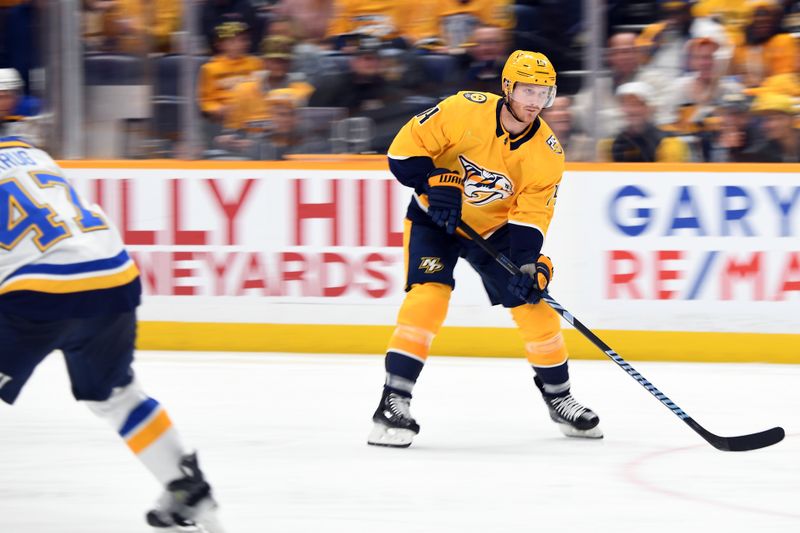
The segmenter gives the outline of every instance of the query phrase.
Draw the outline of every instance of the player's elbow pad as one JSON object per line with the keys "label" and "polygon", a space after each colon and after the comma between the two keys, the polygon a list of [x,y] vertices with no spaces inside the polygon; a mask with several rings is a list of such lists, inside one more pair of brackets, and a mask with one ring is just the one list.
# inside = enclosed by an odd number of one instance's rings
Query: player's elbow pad
{"label": "player's elbow pad", "polygon": [[412,188],[420,192],[425,186],[427,182],[427,176],[435,167],[431,157],[419,156],[403,159],[397,159],[389,158],[389,167],[391,172],[401,184]]}

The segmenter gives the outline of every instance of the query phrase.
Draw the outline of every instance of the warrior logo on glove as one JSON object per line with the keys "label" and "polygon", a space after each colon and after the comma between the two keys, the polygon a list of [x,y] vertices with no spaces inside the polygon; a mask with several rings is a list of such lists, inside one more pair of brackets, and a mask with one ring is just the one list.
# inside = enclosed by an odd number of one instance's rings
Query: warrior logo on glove
{"label": "warrior logo on glove", "polygon": [[464,188],[464,180],[457,172],[443,168],[436,168],[428,175],[428,215],[439,226],[444,228],[449,235],[454,233],[458,222],[461,216],[461,211]]}

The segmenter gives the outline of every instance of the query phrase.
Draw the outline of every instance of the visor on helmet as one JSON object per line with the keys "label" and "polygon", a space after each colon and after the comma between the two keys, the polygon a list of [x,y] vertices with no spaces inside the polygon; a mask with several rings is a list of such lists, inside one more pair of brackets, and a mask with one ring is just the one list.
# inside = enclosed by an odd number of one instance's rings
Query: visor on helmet
{"label": "visor on helmet", "polygon": [[556,86],[551,86],[523,83],[514,83],[513,89],[509,98],[525,106],[535,106],[541,109],[546,108],[551,106],[555,98],[556,92]]}

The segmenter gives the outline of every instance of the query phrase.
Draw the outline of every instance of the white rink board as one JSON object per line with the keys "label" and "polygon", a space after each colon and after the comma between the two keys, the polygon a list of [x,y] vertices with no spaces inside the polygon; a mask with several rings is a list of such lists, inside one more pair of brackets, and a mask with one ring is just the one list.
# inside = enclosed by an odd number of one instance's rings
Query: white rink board
{"label": "white rink board", "polygon": [[[169,321],[392,325],[403,294],[402,218],[410,193],[383,170],[305,170],[299,162],[297,168],[232,169],[82,168],[71,164],[68,174],[88,198],[99,201],[121,229],[143,273],[146,295],[140,316],[144,321]],[[640,172],[568,171],[562,181],[556,214],[544,247],[557,267],[551,293],[584,322],[598,329],[662,331],[729,331],[759,333],[800,333],[800,179],[790,172]],[[448,325],[487,327],[513,325],[504,310],[489,308],[479,280],[466,265],[459,265]]]}

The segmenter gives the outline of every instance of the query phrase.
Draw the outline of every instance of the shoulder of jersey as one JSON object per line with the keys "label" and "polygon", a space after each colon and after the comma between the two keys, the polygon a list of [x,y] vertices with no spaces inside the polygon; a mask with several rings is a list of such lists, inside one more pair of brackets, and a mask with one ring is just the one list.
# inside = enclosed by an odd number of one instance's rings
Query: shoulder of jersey
{"label": "shoulder of jersey", "polygon": [[490,93],[475,91],[461,91],[451,97],[461,103],[465,102],[473,104],[480,104],[487,105],[496,102],[500,97],[500,96]]}
{"label": "shoulder of jersey", "polygon": [[[13,135],[15,136],[0,136],[0,149],[22,148],[33,149],[37,148],[23,136]],[[24,119],[24,117],[20,117],[20,119]]]}
{"label": "shoulder of jersey", "polygon": [[540,125],[540,129],[535,138],[539,138],[537,144],[543,143],[546,148],[545,152],[552,154],[557,157],[562,159],[565,157],[563,149],[560,143],[552,130],[545,120],[540,118],[541,123]]}

